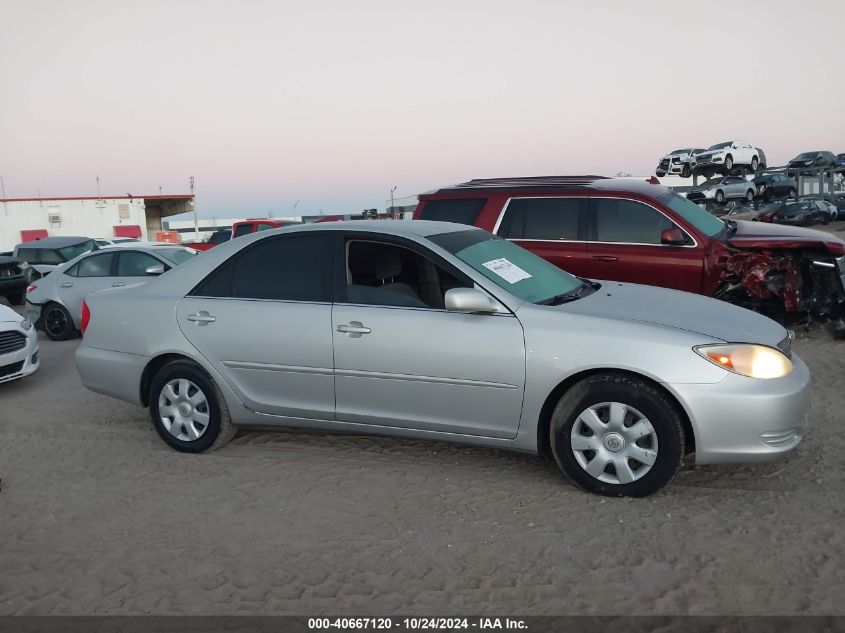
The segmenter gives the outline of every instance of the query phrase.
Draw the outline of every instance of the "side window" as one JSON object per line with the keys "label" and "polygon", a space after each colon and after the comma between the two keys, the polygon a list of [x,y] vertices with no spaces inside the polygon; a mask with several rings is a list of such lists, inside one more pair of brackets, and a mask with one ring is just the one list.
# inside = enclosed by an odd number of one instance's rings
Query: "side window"
{"label": "side window", "polygon": [[420,219],[426,220],[450,222],[470,225],[474,224],[483,207],[486,202],[486,198],[474,199],[432,200],[426,202],[421,213]]}
{"label": "side window", "polygon": [[566,240],[579,240],[580,217],[587,204],[587,198],[513,198],[508,204],[497,232],[500,236],[511,239]]}
{"label": "side window", "polygon": [[661,231],[674,228],[674,224],[664,215],[651,207],[639,202],[621,199],[601,198],[592,198],[592,241],[643,244],[661,244]]}
{"label": "side window", "polygon": [[118,262],[117,273],[117,277],[133,277],[137,276],[142,277],[147,276],[146,271],[148,267],[161,265],[163,263],[149,254],[136,251],[126,251],[120,253]]}
{"label": "side window", "polygon": [[111,272],[114,255],[112,252],[100,255],[96,255],[85,258],[76,265],[77,271],[75,276],[82,277],[106,277],[111,276]]}
{"label": "side window", "polygon": [[78,263],[64,271],[64,275],[70,276],[77,277],[80,265],[79,263]]}
{"label": "side window", "polygon": [[256,231],[261,231],[268,230],[276,228],[274,225],[267,223],[259,223],[257,226]]}
{"label": "side window", "polygon": [[41,263],[40,258],[36,255],[40,252],[39,249],[28,249],[20,248],[16,256],[20,259],[27,262],[31,264],[37,263]]}
{"label": "side window", "polygon": [[252,225],[248,223],[246,224],[241,224],[237,226],[232,237],[235,238],[252,233]]}
{"label": "side window", "polygon": [[332,298],[332,238],[328,235],[303,235],[267,238],[238,253],[214,271],[189,294],[195,296],[323,302],[330,302]]}
{"label": "side window", "polygon": [[418,252],[402,246],[388,243],[351,239],[346,246],[347,301],[351,303],[388,306],[430,308],[443,309],[446,290],[461,287],[472,287],[472,283],[457,276]]}

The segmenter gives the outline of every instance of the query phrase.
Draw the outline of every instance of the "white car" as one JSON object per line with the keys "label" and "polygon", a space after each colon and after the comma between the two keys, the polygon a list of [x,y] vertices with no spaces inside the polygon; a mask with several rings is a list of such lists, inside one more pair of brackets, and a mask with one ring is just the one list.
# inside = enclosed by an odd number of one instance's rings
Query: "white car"
{"label": "white car", "polygon": [[82,302],[86,296],[101,290],[142,284],[197,255],[198,251],[173,244],[156,245],[137,242],[115,245],[87,253],[59,266],[49,275],[36,281],[27,288],[25,311],[30,320],[52,340],[66,340],[76,336],[82,317]]}
{"label": "white car", "polygon": [[729,175],[735,166],[747,167],[756,172],[759,166],[765,162],[761,158],[762,151],[746,141],[734,140],[716,144],[695,156],[695,169],[701,171],[710,170],[723,172]]}
{"label": "white car", "polygon": [[700,148],[685,148],[672,151],[660,158],[655,174],[659,177],[663,177],[667,175],[679,175],[685,178],[689,177],[692,173],[692,167],[696,161],[695,156],[707,150]]}
{"label": "white car", "polygon": [[31,321],[17,313],[8,306],[0,305],[0,383],[12,381],[35,373],[39,368],[37,332]]}

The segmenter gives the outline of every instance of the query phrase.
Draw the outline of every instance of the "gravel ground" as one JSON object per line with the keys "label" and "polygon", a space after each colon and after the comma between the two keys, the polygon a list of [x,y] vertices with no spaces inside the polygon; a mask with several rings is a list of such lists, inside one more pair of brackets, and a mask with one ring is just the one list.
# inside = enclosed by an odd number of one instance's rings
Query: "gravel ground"
{"label": "gravel ground", "polygon": [[503,452],[379,438],[245,431],[219,453],[195,456],[174,453],[159,440],[144,410],[84,390],[71,358],[78,342],[41,341],[42,369],[36,376],[0,387],[0,614],[492,614],[845,614],[844,417],[845,344],[818,330],[800,335],[795,347],[814,373],[810,432],[788,462],[750,467],[685,467],[663,493],[641,500],[599,498],[577,490],[538,458]]}

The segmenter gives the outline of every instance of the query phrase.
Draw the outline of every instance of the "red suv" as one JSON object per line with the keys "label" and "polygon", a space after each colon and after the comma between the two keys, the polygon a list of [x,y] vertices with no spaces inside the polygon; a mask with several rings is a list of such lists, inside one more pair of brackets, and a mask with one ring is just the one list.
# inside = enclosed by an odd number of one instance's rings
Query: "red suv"
{"label": "red suv", "polygon": [[721,298],[780,318],[808,314],[839,319],[845,312],[845,241],[828,233],[780,225],[720,219],[666,187],[643,180],[585,177],[545,177],[476,180],[422,194],[413,218],[454,222],[477,226],[516,243],[573,274],[589,278],[622,281],[661,286]]}

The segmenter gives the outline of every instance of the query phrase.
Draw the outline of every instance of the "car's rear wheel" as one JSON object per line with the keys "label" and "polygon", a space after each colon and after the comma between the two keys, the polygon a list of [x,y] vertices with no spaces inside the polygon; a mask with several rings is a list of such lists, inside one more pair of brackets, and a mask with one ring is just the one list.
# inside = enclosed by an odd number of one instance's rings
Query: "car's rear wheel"
{"label": "car's rear wheel", "polygon": [[725,198],[722,190],[718,190],[715,194],[715,198],[716,202],[721,203],[719,204],[723,203]]}
{"label": "car's rear wheel", "polygon": [[167,444],[178,451],[194,453],[220,448],[233,438],[237,430],[231,419],[225,400],[214,382],[202,368],[190,361],[174,361],[161,368],[152,380],[149,397],[151,419],[158,433]]}
{"label": "car's rear wheel", "polygon": [[753,172],[757,171],[759,166],[759,162],[758,157],[754,156],[752,159],[751,164],[751,168]]}
{"label": "car's rear wheel", "polygon": [[553,413],[550,428],[550,442],[556,462],[565,475],[582,488],[595,493],[611,496],[645,496],[660,490],[673,478],[680,466],[684,451],[683,423],[676,408],[667,395],[647,381],[624,374],[609,373],[590,376],[575,385],[562,396]]}
{"label": "car's rear wheel", "polygon": [[754,193],[753,189],[749,189],[746,193],[745,199],[749,202],[753,202],[754,198]]}
{"label": "car's rear wheel", "polygon": [[794,198],[795,196],[795,190],[794,188],[790,188],[788,193],[788,197],[790,198]]}
{"label": "car's rear wheel", "polygon": [[42,314],[41,319],[45,333],[51,340],[58,341],[62,341],[71,339],[75,337],[77,333],[72,317],[66,308],[60,304],[51,302],[45,305],[42,309]]}
{"label": "car's rear wheel", "polygon": [[733,168],[733,160],[731,155],[729,155],[725,157],[724,168],[726,172],[726,174],[730,174]]}
{"label": "car's rear wheel", "polygon": [[681,177],[685,178],[689,178],[691,175],[691,170],[689,164],[684,164],[682,168],[681,175]]}

